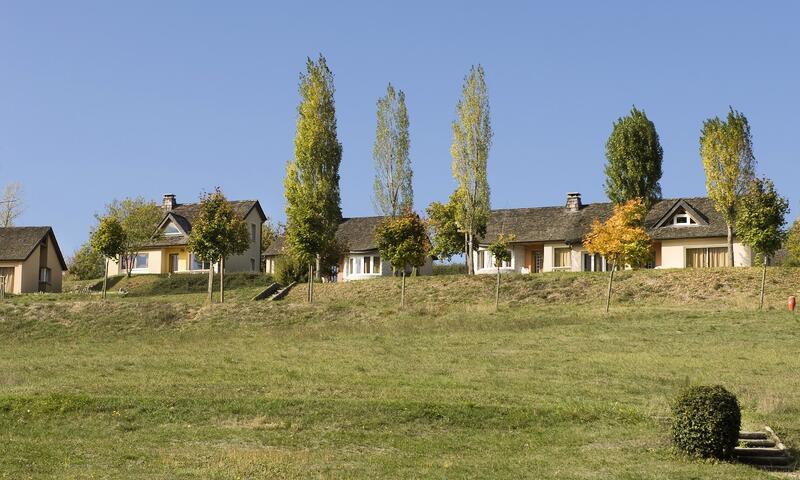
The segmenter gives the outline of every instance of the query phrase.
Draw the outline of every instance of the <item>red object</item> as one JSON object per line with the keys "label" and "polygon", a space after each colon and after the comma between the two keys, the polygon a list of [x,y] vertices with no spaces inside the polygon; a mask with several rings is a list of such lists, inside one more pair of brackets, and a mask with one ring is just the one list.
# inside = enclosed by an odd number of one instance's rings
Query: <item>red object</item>
{"label": "red object", "polygon": [[787,304],[789,311],[794,312],[796,304],[796,297],[794,296],[789,296]]}

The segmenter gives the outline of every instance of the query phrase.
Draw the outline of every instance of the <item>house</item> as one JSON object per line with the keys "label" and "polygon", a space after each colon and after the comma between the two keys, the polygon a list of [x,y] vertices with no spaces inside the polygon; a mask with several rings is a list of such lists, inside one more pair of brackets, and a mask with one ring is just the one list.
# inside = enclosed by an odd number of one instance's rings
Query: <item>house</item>
{"label": "house", "polygon": [[[167,194],[163,196],[162,208],[164,215],[150,242],[142,247],[135,257],[129,260],[133,262],[132,274],[192,273],[207,272],[212,267],[208,262],[202,262],[189,251],[187,246],[193,222],[200,214],[200,203],[178,204],[174,194]],[[249,247],[244,253],[225,258],[225,272],[258,272],[260,268],[259,260],[261,256],[261,226],[267,220],[258,200],[229,201],[234,212],[245,221],[250,239]],[[109,262],[109,275],[125,274],[127,258],[123,258],[122,264],[116,261]],[[218,266],[214,264],[213,268],[217,270]]]}
{"label": "house", "polygon": [[[378,225],[385,217],[375,216],[373,217],[356,217],[343,219],[337,230],[336,237],[337,243],[342,246],[343,252],[339,258],[336,269],[336,281],[343,281],[360,280],[392,275],[393,270],[389,262],[381,258],[375,240],[375,231]],[[276,259],[284,253],[284,238],[279,236],[264,253],[266,273],[275,273]],[[430,275],[432,271],[432,260],[430,256],[424,265],[417,269],[417,275]]]}
{"label": "house", "polygon": [[[604,222],[613,213],[613,205],[609,203],[582,204],[580,193],[569,193],[565,206],[493,210],[488,219],[486,235],[480,241],[474,264],[476,273],[497,273],[488,247],[502,233],[514,235],[514,240],[510,243],[511,259],[501,267],[501,271],[523,273],[559,271],[606,271],[609,267],[602,256],[589,254],[582,245],[582,240],[589,231],[594,218]],[[696,268],[724,266],[728,265],[727,248],[727,226],[710,199],[703,197],[662,200],[656,203],[646,215],[645,227],[653,242],[654,252],[650,268]],[[734,266],[752,266],[752,255],[750,249],[734,238]]]}
{"label": "house", "polygon": [[37,292],[60,292],[62,288],[62,275],[67,268],[66,264],[51,227],[10,227],[0,228],[0,277],[4,279],[5,292],[15,294]]}

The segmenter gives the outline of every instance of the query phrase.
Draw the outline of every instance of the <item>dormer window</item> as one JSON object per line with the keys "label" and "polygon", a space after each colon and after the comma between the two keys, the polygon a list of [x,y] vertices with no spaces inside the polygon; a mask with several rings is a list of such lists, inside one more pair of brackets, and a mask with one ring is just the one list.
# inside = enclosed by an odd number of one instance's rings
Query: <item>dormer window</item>
{"label": "dormer window", "polygon": [[682,212],[684,213],[677,213],[673,218],[672,224],[676,226],[688,226],[697,225],[697,223],[688,213]]}
{"label": "dormer window", "polygon": [[174,223],[170,222],[164,227],[163,232],[164,235],[179,235],[183,234],[181,232]]}

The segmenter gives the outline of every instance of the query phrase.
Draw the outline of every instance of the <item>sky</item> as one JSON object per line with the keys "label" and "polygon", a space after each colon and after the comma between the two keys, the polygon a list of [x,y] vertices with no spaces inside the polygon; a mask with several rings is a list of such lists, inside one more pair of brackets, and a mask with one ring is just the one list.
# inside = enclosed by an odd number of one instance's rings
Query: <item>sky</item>
{"label": "sky", "polygon": [[655,123],[664,151],[662,190],[668,198],[706,195],[698,140],[704,119],[725,115],[731,105],[746,115],[751,124],[759,173],[772,178],[795,212],[800,208],[800,141],[800,64],[798,60],[800,3],[788,1],[556,2],[388,2],[138,1],[0,1],[0,186],[16,180],[23,184],[25,209],[18,225],[52,225],[66,256],[85,241],[103,205],[116,198],[142,196],[160,203],[163,193],[175,193],[179,202],[190,202],[219,185],[230,199],[258,199],[273,221],[284,221],[283,176],[293,152],[299,77],[308,56],[324,55],[335,76],[338,134],[343,147],[340,184],[344,216],[372,215],[373,158],[376,102],[389,82],[405,92],[410,116],[411,157],[414,171],[415,206],[421,211],[432,201],[445,201],[454,187],[449,151],[455,110],[464,77],[473,63],[485,67],[494,135],[488,166],[493,208],[563,205],[567,192],[582,192],[584,203],[604,201],[604,147],[614,121],[636,105]]}

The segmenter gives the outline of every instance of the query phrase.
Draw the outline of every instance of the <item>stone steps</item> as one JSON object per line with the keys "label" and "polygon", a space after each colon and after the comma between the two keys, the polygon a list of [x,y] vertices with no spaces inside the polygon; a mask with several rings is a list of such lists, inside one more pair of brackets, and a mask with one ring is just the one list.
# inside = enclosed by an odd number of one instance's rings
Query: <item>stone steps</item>
{"label": "stone steps", "polygon": [[760,468],[776,471],[789,471],[794,470],[796,461],[789,455],[789,453],[771,428],[765,426],[765,431],[761,432],[740,432],[739,437],[739,446],[734,448],[734,457],[737,461]]}

